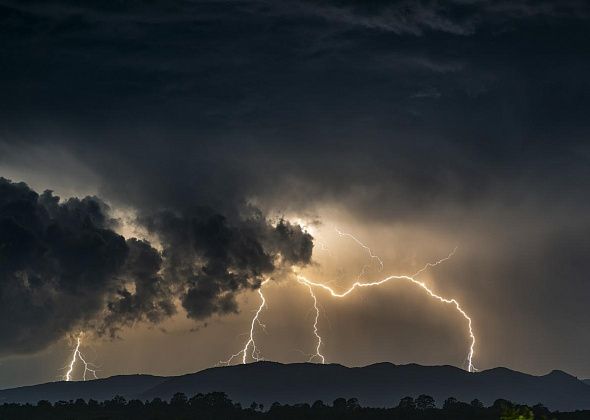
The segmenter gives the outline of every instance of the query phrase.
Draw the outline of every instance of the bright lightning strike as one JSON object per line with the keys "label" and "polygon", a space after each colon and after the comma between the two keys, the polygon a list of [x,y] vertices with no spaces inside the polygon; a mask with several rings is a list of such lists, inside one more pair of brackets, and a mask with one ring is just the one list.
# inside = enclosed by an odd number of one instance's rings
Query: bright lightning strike
{"label": "bright lightning strike", "polygon": [[261,299],[261,302],[251,321],[249,336],[249,338],[241,350],[233,355],[225,361],[220,361],[219,364],[224,365],[229,365],[233,360],[241,355],[242,357],[242,364],[246,364],[249,351],[250,348],[252,348],[250,355],[253,360],[258,361],[263,360],[256,345],[255,336],[254,334],[256,325],[258,325],[264,329],[265,329],[265,325],[260,321],[259,317],[261,312],[266,306],[266,299],[262,291],[262,287],[270,280],[263,281],[257,291]]}
{"label": "bright lightning strike", "polygon": [[325,363],[325,359],[324,355],[320,351],[322,343],[322,338],[319,334],[318,330],[319,310],[317,299],[311,285],[303,281],[298,279],[299,283],[306,285],[308,288],[314,304],[315,315],[314,322],[313,326],[314,334],[317,340],[317,344],[315,350],[315,354],[312,354],[308,361],[309,362],[313,361],[315,357],[319,359],[323,365]]}
{"label": "bright lightning strike", "polygon": [[72,356],[70,362],[67,366],[67,370],[63,377],[64,380],[68,382],[73,380],[72,379],[73,372],[75,368],[76,362],[79,359],[82,363],[84,367],[82,378],[85,382],[87,379],[87,375],[92,375],[94,379],[98,379],[96,369],[92,369],[91,367],[95,367],[91,363],[87,362],[84,357],[80,350],[82,342],[83,333],[80,333],[76,339],[76,345],[73,351]]}
{"label": "bright lightning strike", "polygon": [[[468,366],[468,371],[472,372],[476,370],[473,364],[473,359],[475,348],[476,339],[472,327],[472,321],[456,299],[451,299],[445,298],[433,292],[424,282],[420,281],[415,278],[427,269],[438,265],[446,261],[452,257],[456,251],[456,247],[448,256],[434,263],[428,263],[412,276],[404,275],[393,275],[374,282],[363,282],[357,281],[348,289],[343,292],[337,292],[332,288],[325,284],[312,281],[301,275],[296,276],[299,282],[308,286],[311,290],[312,286],[321,288],[327,291],[334,297],[339,298],[343,298],[347,296],[357,288],[379,286],[393,280],[406,280],[420,287],[433,298],[438,300],[443,303],[452,304],[461,315],[465,318],[467,322],[470,340],[470,344],[467,358]],[[340,235],[350,237],[362,247],[367,250],[371,258],[377,259],[383,268],[383,264],[380,258],[372,253],[370,249],[355,237],[337,230]],[[317,343],[321,344],[321,338],[317,331],[317,316],[314,328],[316,334],[319,338]],[[315,306],[317,310],[317,300],[312,290]],[[361,273],[364,274],[364,267]]]}
{"label": "bright lightning strike", "polygon": [[[411,276],[405,275],[392,275],[375,282],[361,282],[361,278],[365,275],[369,266],[365,264],[356,281],[349,289],[339,293],[329,286],[325,284],[312,281],[301,275],[296,276],[298,282],[307,287],[312,298],[315,313],[313,325],[313,332],[316,338],[315,353],[310,356],[309,362],[317,359],[324,365],[326,357],[320,352],[323,341],[319,331],[318,324],[320,313],[317,298],[313,290],[316,286],[329,292],[335,298],[345,298],[357,288],[379,286],[393,280],[407,280],[420,287],[431,297],[443,303],[452,304],[455,308],[467,321],[470,340],[470,345],[467,359],[469,372],[475,371],[473,360],[476,341],[472,326],[472,320],[462,308],[457,300],[445,298],[435,293],[423,282],[415,278],[428,269],[436,266],[450,259],[456,253],[456,247],[449,255],[433,263],[428,263]],[[261,288],[270,280],[266,279],[257,291],[260,297],[261,301],[250,323],[249,337],[244,346],[240,351],[230,356],[227,360],[218,362],[223,365],[230,365],[234,359],[241,357],[242,364],[246,364],[249,356],[255,361],[262,361],[255,339],[255,331],[257,325],[265,330],[265,326],[260,320],[260,314],[266,306],[266,299]],[[371,259],[375,260],[379,263],[380,271],[384,268],[384,264],[380,257],[374,254],[371,249],[351,234],[342,232],[336,228],[337,233],[341,236],[349,237],[366,250]],[[322,249],[328,250],[323,243]]]}

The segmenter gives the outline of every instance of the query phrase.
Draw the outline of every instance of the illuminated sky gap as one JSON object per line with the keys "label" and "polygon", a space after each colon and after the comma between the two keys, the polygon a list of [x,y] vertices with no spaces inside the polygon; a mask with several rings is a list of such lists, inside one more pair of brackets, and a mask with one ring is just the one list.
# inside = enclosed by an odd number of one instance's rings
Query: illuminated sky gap
{"label": "illuminated sky gap", "polygon": [[[324,364],[326,358],[321,352],[323,340],[319,332],[318,323],[320,314],[317,297],[313,291],[313,287],[319,287],[329,292],[332,297],[343,298],[347,296],[357,288],[380,286],[392,280],[407,280],[420,287],[433,298],[443,303],[452,304],[455,308],[467,321],[470,340],[470,345],[467,357],[468,372],[476,371],[473,361],[476,340],[472,326],[472,320],[462,308],[456,299],[448,299],[436,294],[423,282],[415,278],[428,269],[436,266],[448,260],[456,253],[456,246],[447,256],[433,263],[428,262],[419,270],[412,275],[392,275],[375,282],[361,282],[360,278],[364,275],[368,265],[364,266],[355,283],[348,289],[343,292],[339,293],[326,284],[312,281],[301,275],[297,275],[297,281],[307,287],[312,298],[315,314],[313,326],[313,332],[316,339],[315,353],[311,355],[308,361],[310,362],[317,358]],[[240,351],[232,355],[225,361],[220,361],[219,364],[228,365],[237,357],[242,356],[242,363],[246,365],[250,347],[252,349],[250,355],[254,361],[262,360],[255,341],[255,325],[257,324],[265,330],[265,326],[259,319],[260,314],[266,305],[266,300],[261,287],[270,280],[265,280],[257,291],[261,298],[261,302],[251,321],[250,331],[248,340]],[[374,254],[371,249],[354,236],[334,228],[339,235],[349,237],[368,252],[370,258],[378,261],[381,271],[384,265],[380,257]]]}
{"label": "illuminated sky gap", "polygon": [[[335,227],[336,232],[341,236],[343,236],[348,237],[355,241],[356,243],[367,251],[371,259],[373,259],[377,260],[380,266],[380,271],[382,270],[384,266],[383,262],[380,257],[372,253],[371,249],[355,237],[354,235],[340,231],[339,229]],[[364,266],[361,272],[361,274],[359,274],[359,278],[363,275],[367,267],[368,266]]]}
{"label": "illuminated sky gap", "polygon": [[[357,287],[364,287],[377,286],[387,282],[393,279],[404,279],[409,280],[418,285],[428,293],[431,297],[435,298],[444,303],[450,303],[454,304],[457,310],[468,322],[468,328],[471,341],[467,359],[469,373],[477,369],[473,366],[473,361],[475,342],[475,337],[472,327],[472,320],[464,311],[455,299],[447,299],[435,294],[432,290],[427,287],[425,283],[414,279],[426,270],[436,266],[450,259],[456,253],[457,247],[455,247],[447,256],[433,263],[428,262],[419,270],[411,276],[391,276],[377,282],[361,283],[360,278],[364,275],[367,265],[364,266],[355,283],[347,291],[342,294],[335,293],[332,288],[324,284],[315,284],[327,290],[329,290],[332,296],[340,298],[344,297],[353,291]],[[357,238],[351,234],[345,233],[335,228],[339,235],[349,237],[362,247],[368,251],[369,255],[379,261],[381,269],[383,268],[382,260],[378,256],[373,254],[369,247],[364,244]],[[304,280],[304,282],[309,286],[314,285]],[[317,308],[317,302],[314,295],[314,300]],[[297,279],[301,282],[301,276]],[[316,333],[317,335],[317,322],[316,324]]]}
{"label": "illuminated sky gap", "polygon": [[[331,287],[321,283],[314,282],[300,275],[297,276],[299,281],[309,286],[318,287],[328,291],[334,297],[339,298],[343,298],[347,296],[357,288],[379,286],[393,280],[407,280],[420,287],[425,291],[433,298],[437,299],[441,302],[454,305],[457,311],[467,320],[470,339],[471,340],[467,358],[468,364],[468,371],[472,372],[476,370],[473,364],[473,359],[476,340],[472,327],[472,320],[462,308],[456,299],[448,299],[434,293],[425,283],[415,279],[413,276],[401,275],[394,275],[386,277],[379,281],[363,283],[356,281],[349,289],[339,293],[335,291]],[[422,273],[423,269],[417,273]]]}

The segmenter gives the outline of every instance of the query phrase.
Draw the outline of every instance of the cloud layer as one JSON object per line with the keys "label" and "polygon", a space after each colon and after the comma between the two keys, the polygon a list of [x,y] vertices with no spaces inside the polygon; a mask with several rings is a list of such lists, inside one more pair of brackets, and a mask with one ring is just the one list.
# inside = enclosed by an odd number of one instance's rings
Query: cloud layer
{"label": "cloud layer", "polygon": [[[32,237],[17,267],[4,267],[2,288],[35,333],[19,327],[4,335],[4,354],[39,349],[56,337],[104,316],[106,323],[95,327],[107,335],[142,318],[155,323],[180,307],[199,321],[210,315],[234,313],[236,293],[257,288],[263,277],[276,275],[283,265],[309,263],[312,239],[296,225],[278,221],[282,215],[313,219],[324,213],[345,219],[363,239],[392,254],[391,260],[436,257],[460,246],[452,266],[437,268],[440,292],[460,298],[476,319],[484,362],[541,372],[558,367],[590,375],[578,348],[589,345],[587,303],[590,287],[583,263],[588,254],[590,166],[589,135],[590,94],[589,7],[583,1],[207,1],[97,2],[0,0],[1,65],[0,70],[0,175],[26,181],[40,192],[50,187],[63,196],[97,194],[115,210],[130,209],[137,213],[136,223],[159,241],[157,245],[118,236],[107,208],[96,197],[69,202],[10,183],[4,188],[27,195],[34,216],[21,220],[21,210],[11,212],[10,233]],[[36,303],[57,313],[55,327],[34,329],[35,312],[24,311]],[[38,293],[18,272],[47,273]],[[69,247],[88,254],[71,261],[61,254]],[[96,296],[85,296],[87,282],[96,286]],[[49,236],[48,225],[57,225],[62,236]],[[81,223],[79,214],[88,214],[89,224]],[[2,326],[10,330],[14,317]]]}
{"label": "cloud layer", "polygon": [[202,320],[212,315],[238,311],[235,295],[242,290],[258,288],[264,276],[268,277],[282,264],[306,264],[310,262],[313,244],[312,237],[300,228],[281,220],[274,227],[259,214],[232,223],[224,217],[209,210],[199,209],[178,216],[171,212],[160,213],[149,217],[146,225],[161,239],[164,249],[161,254],[147,242],[133,238],[125,239],[113,230],[114,221],[108,217],[108,206],[97,197],[73,198],[62,201],[48,190],[39,195],[23,183],[15,183],[0,177],[0,342],[0,354],[26,353],[40,350],[67,334],[86,329],[114,335],[121,326],[143,321],[157,323],[176,313],[175,298],[180,300],[189,317]]}

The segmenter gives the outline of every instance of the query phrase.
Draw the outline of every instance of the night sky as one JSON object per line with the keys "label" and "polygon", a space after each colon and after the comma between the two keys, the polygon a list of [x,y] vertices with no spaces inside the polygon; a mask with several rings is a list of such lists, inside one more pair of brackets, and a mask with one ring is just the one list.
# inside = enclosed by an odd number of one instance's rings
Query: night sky
{"label": "night sky", "polygon": [[[476,339],[474,364],[480,369],[503,366],[538,375],[558,368],[584,379],[590,377],[590,274],[590,7],[583,1],[470,0],[432,1],[329,0],[39,1],[0,1],[0,388],[60,379],[78,334],[84,332],[83,352],[103,377],[124,373],[180,374],[214,366],[243,347],[263,280],[267,305],[261,316],[267,330],[256,329],[257,345],[265,360],[306,362],[315,349],[313,302],[306,287],[296,281],[296,273],[343,291],[360,277],[368,282],[394,274],[411,274],[457,249],[451,259],[422,273],[420,279],[442,296],[456,298],[472,319]],[[325,361],[357,366],[378,362],[456,365],[465,368],[469,336],[464,319],[450,306],[435,301],[409,282],[393,282],[377,288],[359,290],[344,300],[317,289]],[[352,234],[383,260],[382,269],[364,248],[335,229]]]}

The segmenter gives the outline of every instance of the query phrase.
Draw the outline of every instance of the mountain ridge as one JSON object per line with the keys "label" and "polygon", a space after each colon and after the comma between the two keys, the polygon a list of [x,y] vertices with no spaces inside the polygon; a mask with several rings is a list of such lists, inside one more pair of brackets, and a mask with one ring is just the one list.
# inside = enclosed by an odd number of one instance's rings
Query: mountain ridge
{"label": "mountain ridge", "polygon": [[415,364],[400,365],[384,362],[361,367],[348,367],[337,364],[324,365],[305,363],[286,364],[264,361],[243,365],[208,368],[197,372],[171,377],[148,375],[119,375],[107,378],[83,382],[57,382],[0,390],[0,402],[34,403],[42,399],[53,401],[82,398],[100,400],[109,399],[118,394],[126,398],[151,399],[157,397],[168,399],[178,391],[190,396],[200,392],[224,391],[235,401],[247,406],[253,401],[269,406],[276,401],[289,404],[305,402],[311,403],[319,399],[329,403],[339,397],[356,397],[364,406],[385,407],[395,406],[403,396],[432,395],[439,404],[451,396],[463,401],[470,401],[476,398],[488,405],[500,398],[531,405],[541,403],[554,410],[590,409],[590,384],[562,371],[553,371],[545,375],[537,376],[523,373],[505,368],[496,368],[474,373],[450,365],[426,366]]}

